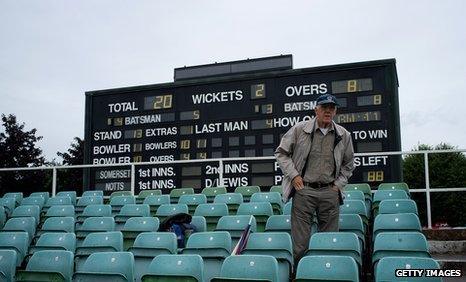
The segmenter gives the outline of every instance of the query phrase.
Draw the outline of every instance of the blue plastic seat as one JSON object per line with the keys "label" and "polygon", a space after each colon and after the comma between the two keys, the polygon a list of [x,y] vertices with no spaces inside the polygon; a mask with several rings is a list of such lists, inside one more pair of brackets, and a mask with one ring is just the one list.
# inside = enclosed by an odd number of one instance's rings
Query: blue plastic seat
{"label": "blue plastic seat", "polygon": [[15,200],[15,206],[19,206],[21,202],[23,199],[23,193],[21,192],[9,192],[4,194],[3,198],[11,198]]}
{"label": "blue plastic seat", "polygon": [[407,184],[403,182],[398,182],[400,183],[383,183],[379,184],[378,189],[379,190],[400,190],[405,191],[409,196],[410,194],[409,188]]}
{"label": "blue plastic seat", "polygon": [[43,234],[46,233],[74,233],[75,231],[75,221],[74,217],[51,217],[46,220],[43,225],[41,229],[36,232],[36,234],[35,238],[37,238]]}
{"label": "blue plastic seat", "polygon": [[44,198],[44,205],[45,203],[50,197],[50,196],[49,192],[34,192],[30,194],[29,197],[40,197]]}
{"label": "blue plastic seat", "polygon": [[40,217],[40,210],[39,206],[35,205],[24,205],[16,207],[11,215],[12,218],[21,218],[26,217],[26,218],[30,217],[34,218],[36,227],[39,223]]}
{"label": "blue plastic seat", "polygon": [[235,188],[234,193],[238,193],[242,194],[244,202],[249,202],[250,199],[253,194],[261,192],[261,190],[259,186],[240,186]]}
{"label": "blue plastic seat", "polygon": [[255,202],[253,203],[244,203],[239,206],[237,213],[237,215],[252,215],[255,217],[257,224],[257,230],[258,232],[262,232],[265,230],[265,226],[267,221],[269,217],[273,215],[273,212],[271,204],[267,202]]}
{"label": "blue plastic seat", "polygon": [[94,253],[89,256],[85,262],[81,270],[76,272],[73,276],[73,281],[79,282],[81,281],[86,282],[90,282],[94,281],[98,282],[103,281],[134,281],[134,259],[132,254],[128,252],[102,252],[100,253]]}
{"label": "blue plastic seat", "polygon": [[128,251],[134,255],[135,263],[135,273],[137,281],[141,280],[142,275],[146,273],[150,264],[155,257],[162,254],[177,254],[177,239],[175,234],[170,232],[145,232],[139,234],[136,238],[132,247],[130,247]]}
{"label": "blue plastic seat", "polygon": [[182,251],[183,254],[195,254],[199,255],[203,258],[204,272],[204,277],[207,282],[215,276],[219,276],[222,264],[226,257],[230,256],[231,250],[231,237],[229,233],[225,231],[217,231],[215,232],[205,232],[195,233],[190,236],[185,247]]}
{"label": "blue plastic seat", "polygon": [[148,196],[152,196],[161,195],[161,190],[141,190],[136,198],[136,203],[141,205]]}
{"label": "blue plastic seat", "polygon": [[103,196],[82,196],[78,201],[75,208],[75,211],[77,215],[82,214],[82,213],[87,206],[92,205],[102,205],[103,203]]}
{"label": "blue plastic seat", "polygon": [[70,205],[66,205],[60,206],[62,205],[56,205],[58,206],[53,206],[48,209],[45,215],[42,219],[42,221],[44,221],[49,218],[54,217],[75,217],[75,210],[74,206]]}
{"label": "blue plastic seat", "polygon": [[220,276],[212,279],[211,282],[222,281],[236,281],[240,280],[251,281],[269,281],[276,282],[280,281],[278,273],[278,265],[277,261],[274,257],[266,255],[240,255],[238,256],[231,256],[226,258],[222,266]]}
{"label": "blue plastic seat", "polygon": [[117,197],[124,196],[133,196],[131,192],[132,191],[115,191],[110,194],[110,202],[113,198]]}
{"label": "blue plastic seat", "polygon": [[157,210],[156,215],[159,219],[161,221],[163,221],[168,216],[180,213],[188,213],[188,206],[185,204],[163,204],[162,206],[161,204]]}
{"label": "blue plastic seat", "polygon": [[160,281],[166,279],[170,282],[170,278],[176,281],[196,281],[200,282],[204,281],[203,259],[198,255],[160,255],[155,257],[149,266],[146,273],[142,277],[142,281]]}
{"label": "blue plastic seat", "polygon": [[46,199],[44,197],[38,196],[30,196],[22,199],[21,205],[34,205],[39,206],[39,210],[41,210],[45,204]]}
{"label": "blue plastic seat", "polygon": [[298,282],[305,281],[347,281],[358,282],[359,280],[358,266],[355,260],[349,256],[333,256],[329,255],[321,256],[313,256],[305,256],[300,260],[297,269],[296,278],[294,281]]}
{"label": "blue plastic seat", "polygon": [[31,255],[37,251],[46,250],[65,250],[74,253],[76,248],[76,237],[74,233],[44,233],[38,238],[37,243],[29,248],[29,254]]}
{"label": "blue plastic seat", "polygon": [[409,199],[408,195],[405,191],[401,190],[379,190],[374,193],[373,197],[372,206],[372,210],[374,217],[376,217],[378,213],[378,209],[380,202],[384,200]]}
{"label": "blue plastic seat", "polygon": [[361,218],[364,224],[365,228],[365,230],[367,230],[369,223],[369,214],[368,216],[366,205],[364,201],[358,200],[345,200],[343,205],[340,206],[340,214],[358,214]]}
{"label": "blue plastic seat", "polygon": [[128,219],[132,217],[148,217],[150,216],[150,212],[149,205],[145,204],[128,204],[123,206],[118,214],[114,216],[115,221],[116,225],[116,230],[121,230]]}
{"label": "blue plastic seat", "polygon": [[214,203],[212,204],[201,204],[196,207],[194,214],[196,216],[204,216],[206,220],[207,226],[207,231],[213,231],[220,217],[229,215],[229,213],[227,205],[223,203]]}
{"label": "blue plastic seat", "polygon": [[110,198],[110,204],[112,208],[112,215],[114,215],[118,214],[123,206],[129,204],[135,204],[135,197],[133,196],[125,196],[121,195],[123,196],[116,196],[112,198]]}
{"label": "blue plastic seat", "polygon": [[85,207],[83,212],[81,215],[77,215],[76,219],[77,227],[81,226],[85,219],[93,217],[111,217],[112,215],[112,210],[110,205],[90,205]]}
{"label": "blue plastic seat", "polygon": [[207,226],[206,219],[202,216],[192,216],[192,219],[190,224],[194,225],[196,229],[196,232],[203,232],[207,231]]}
{"label": "blue plastic seat", "polygon": [[406,213],[411,213],[418,214],[418,211],[416,203],[412,200],[408,199],[398,199],[396,200],[385,200],[381,201],[379,205],[379,209],[378,213],[381,214],[385,214]]}
{"label": "blue plastic seat", "polygon": [[134,241],[140,233],[145,232],[154,232],[158,231],[159,227],[159,222],[158,218],[150,217],[132,217],[127,220],[124,226],[121,231],[122,231],[124,239],[124,251],[128,250],[133,245]]}
{"label": "blue plastic seat", "polygon": [[290,234],[283,232],[270,232],[266,233],[251,233],[245,249],[241,254],[250,255],[271,255],[278,261],[278,270],[280,281],[288,281],[293,266],[292,243]]}
{"label": "blue plastic seat", "polygon": [[59,250],[43,250],[35,252],[27,263],[26,270],[17,272],[17,281],[71,281],[74,267],[73,264],[73,253],[69,251]]}
{"label": "blue plastic seat", "polygon": [[144,199],[143,203],[149,205],[151,214],[153,216],[155,216],[156,212],[160,205],[165,204],[170,204],[170,196],[168,195],[156,195],[152,196],[149,196]]}
{"label": "blue plastic seat", "polygon": [[291,215],[292,201],[288,201],[284,206],[283,209],[283,215]]}
{"label": "blue plastic seat", "polygon": [[437,261],[431,258],[407,257],[385,257],[379,261],[375,270],[375,282],[402,281],[412,281],[435,282],[441,282],[443,278],[439,277],[425,277],[425,276],[418,278],[396,277],[396,270],[413,269],[441,269]]}
{"label": "blue plastic seat", "polygon": [[360,200],[365,201],[365,197],[363,192],[362,191],[354,190],[356,191],[347,190],[349,191],[344,191],[343,193],[345,197],[345,199],[350,200]]}
{"label": "blue plastic seat", "polygon": [[373,230],[373,241],[379,233],[386,232],[420,232],[422,231],[419,219],[417,215],[412,213],[404,213],[400,214],[380,214],[375,218]]}
{"label": "blue plastic seat", "polygon": [[272,205],[273,213],[276,215],[282,214],[282,212],[283,204],[281,194],[277,192],[261,192],[259,193],[255,193],[251,196],[250,201],[251,202],[267,202],[271,204]]}
{"label": "blue plastic seat", "polygon": [[182,195],[193,194],[194,194],[194,189],[192,188],[178,188],[170,190],[170,196],[171,204],[175,204],[178,203],[179,199]]}
{"label": "blue plastic seat", "polygon": [[[234,216],[224,216],[220,218],[217,224],[215,231],[225,231],[229,232],[232,239],[232,246],[236,245],[243,232],[248,225],[250,221],[251,221],[251,225],[250,229],[252,233],[257,231],[257,224],[254,216],[242,215],[236,215]],[[251,220],[252,216],[252,222]]]}
{"label": "blue plastic seat", "polygon": [[47,211],[51,206],[62,205],[72,205],[72,201],[70,197],[68,196],[57,196],[49,198],[49,199],[44,206],[42,210],[44,211],[42,212],[47,212]]}
{"label": "blue plastic seat", "polygon": [[188,206],[188,210],[190,214],[193,214],[196,209],[197,206],[201,204],[206,204],[207,202],[207,197],[203,194],[187,194],[181,196],[178,201],[179,204],[185,204]]}
{"label": "blue plastic seat", "polygon": [[353,258],[358,264],[361,270],[362,264],[362,247],[358,238],[355,234],[351,233],[341,232],[320,232],[312,235],[309,243],[309,247],[306,256],[335,255],[349,256]]}
{"label": "blue plastic seat", "polygon": [[82,195],[82,197],[90,196],[94,197],[97,196],[103,197],[104,195],[102,190],[91,190],[87,191],[84,191]]}
{"label": "blue plastic seat", "polygon": [[206,195],[207,201],[208,203],[212,203],[217,195],[226,194],[227,192],[226,187],[206,187],[205,189],[204,187],[201,193],[205,195]]}
{"label": "blue plastic seat", "polygon": [[13,250],[0,250],[0,281],[15,281],[16,264],[17,258],[17,253]]}
{"label": "blue plastic seat", "polygon": [[86,219],[85,219],[80,229],[75,232],[77,239],[77,247],[81,246],[81,244],[86,236],[91,233],[98,232],[107,232],[114,231],[115,229],[115,225],[114,218],[112,217],[91,217]]}
{"label": "blue plastic seat", "polygon": [[23,260],[27,253],[29,244],[29,236],[27,232],[0,232],[0,250],[12,250],[16,252],[16,266],[20,266]]}
{"label": "blue plastic seat", "polygon": [[2,230],[3,231],[23,232],[27,232],[29,237],[29,243],[31,242],[36,230],[35,219],[36,218],[30,217],[23,217],[19,218],[10,218],[6,223]]}
{"label": "blue plastic seat", "polygon": [[76,191],[61,191],[57,193],[56,196],[61,197],[66,196],[70,197],[72,205],[76,205],[77,196]]}
{"label": "blue plastic seat", "polygon": [[238,209],[239,205],[243,203],[243,198],[242,194],[238,193],[226,193],[222,194],[216,195],[213,201],[215,203],[223,203],[227,204],[229,210],[229,214],[236,214],[236,213]]}
{"label": "blue plastic seat", "polygon": [[384,232],[377,235],[374,242],[374,246],[372,256],[372,262],[374,266],[381,258],[390,256],[405,257],[430,257],[429,250],[426,237],[421,232]]}
{"label": "blue plastic seat", "polygon": [[123,234],[119,231],[113,231],[111,232],[105,232],[91,233],[87,235],[83,242],[81,246],[77,246],[75,254],[75,262],[76,270],[78,271],[82,269],[85,260],[92,254],[98,252],[119,252],[123,251]]}
{"label": "blue plastic seat", "polygon": [[16,205],[15,199],[11,197],[9,198],[0,198],[0,206],[3,206],[8,217],[9,216],[10,216],[14,209],[15,209]]}
{"label": "blue plastic seat", "polygon": [[291,216],[289,215],[273,215],[268,218],[265,229],[265,232],[286,232],[291,235]]}
{"label": "blue plastic seat", "polygon": [[339,232],[348,232],[353,233],[358,237],[362,247],[363,247],[364,250],[366,246],[366,234],[363,222],[361,218],[358,214],[340,214],[339,217]]}

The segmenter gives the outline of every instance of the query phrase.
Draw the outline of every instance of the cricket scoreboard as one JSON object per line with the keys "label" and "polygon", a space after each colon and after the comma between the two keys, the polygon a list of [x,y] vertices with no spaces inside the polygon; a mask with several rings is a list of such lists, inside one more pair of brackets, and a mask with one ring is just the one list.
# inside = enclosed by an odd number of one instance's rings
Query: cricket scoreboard
{"label": "cricket scoreboard", "polygon": [[[280,185],[282,178],[281,172],[275,160],[225,160],[221,169],[218,162],[169,163],[176,160],[210,159],[273,156],[282,136],[295,124],[313,118],[317,96],[328,93],[336,96],[340,105],[334,120],[351,132],[355,153],[366,153],[396,151],[401,150],[398,96],[398,83],[394,59],[297,69],[292,69],[292,55],[280,56],[175,69],[175,82],[86,92],[85,138],[86,142],[85,162],[91,164],[105,164],[151,162],[165,162],[157,165],[147,164],[136,166],[135,194],[142,190],[161,189],[165,193],[174,188],[187,187],[198,189],[214,186],[224,186],[231,190],[238,186],[259,185],[266,189],[273,185]],[[350,183],[366,182],[376,186],[381,182],[396,182],[401,180],[401,160],[399,156],[383,155],[367,155],[354,158],[356,167]],[[110,192],[130,189],[130,166],[118,167],[94,168],[87,174],[85,187]],[[223,182],[219,183],[219,169],[223,170]]]}

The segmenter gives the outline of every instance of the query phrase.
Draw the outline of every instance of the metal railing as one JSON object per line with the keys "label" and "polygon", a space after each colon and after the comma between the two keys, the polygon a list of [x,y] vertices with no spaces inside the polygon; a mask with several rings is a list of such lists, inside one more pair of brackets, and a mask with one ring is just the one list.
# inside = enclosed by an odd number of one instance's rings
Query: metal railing
{"label": "metal railing", "polygon": [[[108,167],[118,167],[131,166],[131,193],[135,195],[135,174],[137,166],[152,165],[182,164],[191,163],[207,163],[218,162],[219,165],[218,172],[219,183],[223,183],[223,166],[224,162],[239,161],[250,161],[271,160],[275,160],[275,157],[271,156],[269,157],[249,157],[227,158],[204,159],[150,162],[127,163],[111,164],[93,164],[66,166],[50,166],[32,167],[10,168],[0,168],[0,172],[9,171],[22,171],[45,170],[52,170],[52,196],[55,196],[57,187],[57,170],[62,169],[76,169]],[[422,154],[424,158],[424,164],[425,188],[410,188],[409,191],[417,193],[422,192],[426,192],[426,201],[428,228],[431,229],[432,227],[431,201],[430,194],[434,192],[466,192],[466,187],[436,188],[430,188],[429,164],[428,155],[433,154],[458,153],[465,153],[466,149],[457,149],[455,150],[433,150],[411,151],[374,152],[368,153],[355,153],[355,157],[372,156],[382,156],[409,155]],[[374,193],[375,189],[371,191]]]}

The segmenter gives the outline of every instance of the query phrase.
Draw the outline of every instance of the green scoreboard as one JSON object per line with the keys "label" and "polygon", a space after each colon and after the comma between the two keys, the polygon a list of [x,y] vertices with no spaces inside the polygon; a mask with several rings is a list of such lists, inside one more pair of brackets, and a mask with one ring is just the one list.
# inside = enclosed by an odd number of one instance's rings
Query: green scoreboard
{"label": "green scoreboard", "polygon": [[[369,153],[401,150],[398,96],[398,83],[394,59],[297,69],[292,69],[292,55],[272,57],[175,69],[175,82],[86,92],[85,138],[86,142],[85,162],[91,164],[106,164],[152,162],[165,162],[157,165],[145,164],[136,167],[135,193],[148,189],[161,189],[165,192],[176,187],[192,187],[196,189],[213,186],[225,186],[231,190],[238,186],[257,185],[267,188],[281,183],[282,177],[281,172],[275,160],[246,160],[237,158],[272,156],[284,133],[295,124],[314,116],[315,101],[319,95],[329,93],[335,95],[340,104],[334,120],[351,132],[356,153]],[[399,156],[366,154],[355,158],[356,167],[350,183],[366,182],[374,186],[383,182],[401,181],[401,160]],[[130,166],[93,168],[86,175],[86,188],[110,192],[130,189]],[[236,158],[231,160],[225,160],[221,169],[216,161],[179,164],[170,163],[176,160],[213,159]],[[223,183],[219,182],[219,169],[223,170]]]}

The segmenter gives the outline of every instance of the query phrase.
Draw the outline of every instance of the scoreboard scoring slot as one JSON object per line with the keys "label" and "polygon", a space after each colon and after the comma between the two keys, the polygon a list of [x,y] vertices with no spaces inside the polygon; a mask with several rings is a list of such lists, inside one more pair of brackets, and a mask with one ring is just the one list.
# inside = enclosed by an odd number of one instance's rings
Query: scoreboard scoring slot
{"label": "scoreboard scoring slot", "polygon": [[[86,92],[86,140],[90,140],[86,148],[86,163],[107,164],[138,162],[152,162],[219,158],[272,156],[284,133],[296,123],[309,120],[314,116],[315,100],[319,95],[329,93],[335,95],[340,103],[335,120],[349,130],[352,135],[355,152],[362,153],[400,150],[399,114],[398,109],[398,87],[394,59],[315,68],[256,73],[237,77],[222,77],[188,83],[183,81],[166,84]],[[223,183],[218,183],[218,163],[172,164],[141,166],[141,173],[136,174],[136,192],[148,189],[169,189],[188,186],[198,189],[210,186],[225,186],[232,191],[236,186],[259,185],[265,189],[281,183],[281,172],[275,161],[225,161]],[[355,162],[357,167],[350,181],[354,183],[365,182],[375,185],[383,181],[399,181],[401,176],[400,160],[397,156],[360,156]],[[92,169],[87,178],[87,186],[106,191],[128,190],[128,176],[119,168],[106,168],[106,174],[102,174],[102,169]],[[112,175],[115,177],[102,177],[102,175]]]}

